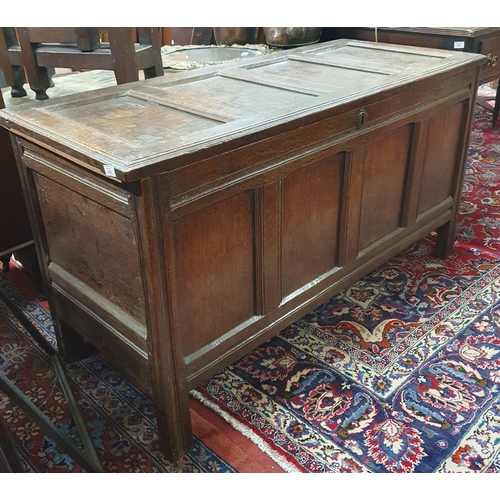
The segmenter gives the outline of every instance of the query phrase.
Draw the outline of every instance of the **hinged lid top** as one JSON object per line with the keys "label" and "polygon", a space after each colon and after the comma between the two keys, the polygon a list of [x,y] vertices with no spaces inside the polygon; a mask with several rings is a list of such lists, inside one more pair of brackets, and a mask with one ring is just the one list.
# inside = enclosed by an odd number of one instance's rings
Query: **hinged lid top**
{"label": "hinged lid top", "polygon": [[280,52],[249,61],[239,61],[218,66],[167,75],[148,80],[55,99],[34,105],[0,110],[0,121],[13,132],[27,137],[65,155],[105,172],[113,171],[119,180],[132,181],[189,162],[195,153],[211,156],[231,147],[238,147],[280,132],[280,127],[296,119],[334,108],[339,109],[350,101],[390,89],[396,86],[452,69],[483,64],[485,57],[480,55],[429,49],[343,40],[339,40]]}

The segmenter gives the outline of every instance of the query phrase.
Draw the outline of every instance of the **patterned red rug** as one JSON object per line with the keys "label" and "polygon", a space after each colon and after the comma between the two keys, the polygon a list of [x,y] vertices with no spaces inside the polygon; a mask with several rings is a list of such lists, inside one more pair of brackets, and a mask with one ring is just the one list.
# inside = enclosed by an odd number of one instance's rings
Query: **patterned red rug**
{"label": "patterned red rug", "polygon": [[[397,472],[500,471],[500,157],[499,128],[491,129],[489,112],[477,107],[474,123],[455,253],[444,262],[432,257],[434,235],[430,235],[286,329],[266,343],[192,392],[192,415],[195,438],[195,449],[176,464],[167,463],[159,452],[152,402],[97,356],[68,366],[68,373],[104,469],[109,472]],[[0,367],[63,432],[78,441],[78,435],[48,360],[8,310],[0,303]],[[82,468],[58,448],[6,397],[0,394],[0,411],[20,451],[25,469],[34,472],[80,472]],[[46,305],[30,298],[21,276],[0,273],[0,286],[18,301],[40,331],[53,341],[52,326]]]}
{"label": "patterned red rug", "polygon": [[[191,400],[191,414],[195,444],[193,451],[174,464],[165,461],[157,448],[156,424],[151,401],[119,374],[96,356],[84,361],[68,365],[67,370],[72,388],[75,393],[104,469],[110,472],[284,472],[279,466],[241,434],[200,403]],[[19,322],[0,300],[0,370],[40,408],[58,428],[60,432],[79,443],[79,436],[50,361],[37,343],[32,340]],[[25,468],[28,472],[81,472],[82,468],[67,455],[28,418],[23,411],[0,392],[0,415],[4,420],[15,442]],[[37,328],[54,345],[52,324],[47,303],[37,299],[38,293],[33,282],[12,259],[10,272],[0,272],[0,287],[22,307],[26,315]]]}
{"label": "patterned red rug", "polygon": [[442,261],[433,256],[434,234],[427,237],[348,288],[201,386],[194,395],[250,436],[288,471],[315,472],[500,472],[500,128],[491,129],[491,114],[478,106],[474,122],[455,251],[449,259]]}

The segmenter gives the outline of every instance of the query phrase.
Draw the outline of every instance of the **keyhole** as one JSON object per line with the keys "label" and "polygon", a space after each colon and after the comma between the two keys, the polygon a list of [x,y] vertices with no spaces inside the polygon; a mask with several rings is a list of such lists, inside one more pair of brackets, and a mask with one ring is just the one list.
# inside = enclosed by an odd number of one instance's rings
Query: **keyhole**
{"label": "keyhole", "polygon": [[367,118],[367,114],[365,110],[364,109],[360,109],[357,114],[355,120],[355,124],[358,130],[363,124],[364,124]]}

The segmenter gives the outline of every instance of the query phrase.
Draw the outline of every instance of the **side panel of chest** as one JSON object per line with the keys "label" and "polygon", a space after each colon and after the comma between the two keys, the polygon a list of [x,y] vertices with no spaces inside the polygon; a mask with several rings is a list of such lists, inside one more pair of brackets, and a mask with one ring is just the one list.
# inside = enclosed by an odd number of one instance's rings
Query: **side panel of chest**
{"label": "side panel of chest", "polygon": [[124,364],[126,372],[144,386],[148,388],[146,315],[142,273],[138,245],[135,208],[132,194],[123,189],[86,172],[77,166],[33,144],[19,140],[23,163],[27,168],[29,182],[36,193],[37,210],[40,214],[43,239],[44,260],[50,278],[52,295],[60,318],[84,333],[84,337],[117,364]]}

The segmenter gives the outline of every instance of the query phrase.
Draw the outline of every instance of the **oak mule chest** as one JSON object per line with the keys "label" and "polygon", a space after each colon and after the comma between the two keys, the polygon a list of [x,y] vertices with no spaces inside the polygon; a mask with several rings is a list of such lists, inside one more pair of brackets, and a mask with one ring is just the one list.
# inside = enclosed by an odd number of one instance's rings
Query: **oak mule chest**
{"label": "oak mule chest", "polygon": [[188,400],[190,390],[356,280],[430,232],[437,230],[436,254],[444,258],[451,252],[479,73],[486,59],[483,55],[347,40],[337,40],[241,61],[175,74],[0,111],[0,123],[11,132],[61,353],[69,361],[85,355],[89,344],[154,398],[162,450],[168,459],[176,460],[190,449],[192,439]]}

